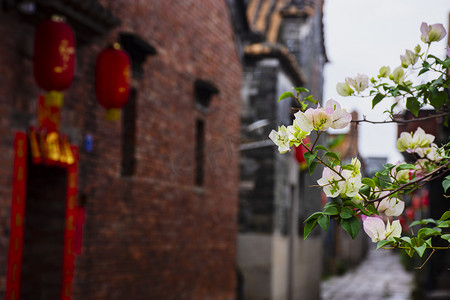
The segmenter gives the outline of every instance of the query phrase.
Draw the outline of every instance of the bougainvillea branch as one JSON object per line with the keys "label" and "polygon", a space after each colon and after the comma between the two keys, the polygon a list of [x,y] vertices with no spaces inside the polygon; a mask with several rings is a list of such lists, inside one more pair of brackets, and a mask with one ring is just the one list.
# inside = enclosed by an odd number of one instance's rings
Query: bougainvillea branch
{"label": "bougainvillea branch", "polygon": [[[405,206],[403,197],[418,189],[428,182],[441,178],[445,194],[450,187],[450,144],[436,145],[434,136],[427,133],[419,126],[415,132],[402,132],[397,142],[397,149],[412,156],[415,161],[408,163],[387,164],[371,178],[363,177],[361,171],[361,163],[355,156],[349,164],[343,164],[338,154],[318,143],[320,135],[330,128],[339,129],[344,128],[352,122],[358,124],[364,122],[374,124],[415,122],[428,120],[432,118],[443,118],[443,124],[447,127],[450,114],[450,102],[447,92],[450,85],[450,78],[446,75],[450,65],[450,48],[447,46],[447,56],[443,59],[429,53],[431,44],[445,38],[446,32],[442,24],[429,25],[423,22],[420,28],[422,42],[426,44],[426,51],[421,53],[421,46],[417,45],[412,51],[408,49],[400,57],[400,65],[392,70],[387,66],[381,67],[377,76],[369,79],[368,75],[358,74],[355,78],[347,77],[344,82],[337,83],[336,87],[338,94],[345,97],[350,96],[371,97],[373,108],[388,98],[395,100],[386,111],[389,121],[351,120],[351,115],[335,100],[329,99],[322,108],[319,103],[315,109],[307,106],[318,103],[312,95],[302,97],[308,90],[300,87],[294,88],[295,92],[284,92],[277,101],[293,97],[301,107],[293,109],[295,119],[291,125],[278,127],[278,131],[272,130],[269,137],[278,147],[279,153],[286,153],[294,146],[303,145],[306,149],[305,157],[310,173],[313,173],[318,165],[323,165],[322,177],[316,182],[330,200],[321,211],[313,214],[305,221],[304,238],[318,225],[327,232],[331,219],[335,221],[354,238],[359,232],[362,220],[364,230],[371,240],[378,243],[377,248],[389,249],[394,248],[403,249],[410,257],[415,253],[422,257],[426,249],[439,250],[450,249],[450,236],[445,230],[450,227],[450,210],[443,213],[439,220],[429,219],[413,221],[409,227],[422,226],[415,234],[412,229],[412,236],[402,236],[402,226],[397,218],[403,213]],[[410,120],[398,119],[394,111],[403,106],[416,117]],[[432,236],[437,236],[449,243],[446,247],[432,245]],[[426,107],[433,107],[434,114],[419,118],[419,111]],[[302,141],[314,131],[318,134],[312,144]],[[410,80],[410,76],[415,76],[425,82],[416,85]],[[430,81],[419,77],[425,73],[435,73]]]}

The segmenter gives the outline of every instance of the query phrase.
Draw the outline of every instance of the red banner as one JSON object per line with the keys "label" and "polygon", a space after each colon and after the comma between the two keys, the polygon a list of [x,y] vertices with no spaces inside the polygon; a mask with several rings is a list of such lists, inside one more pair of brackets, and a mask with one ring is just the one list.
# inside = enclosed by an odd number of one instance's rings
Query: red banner
{"label": "red banner", "polygon": [[26,166],[27,156],[27,134],[20,132],[15,134],[14,147],[14,154],[13,185],[11,206],[10,227],[10,236],[8,258],[8,264],[5,300],[20,299],[20,280],[22,260],[24,227],[25,209]]}
{"label": "red banner", "polygon": [[62,282],[63,284],[61,294],[61,300],[70,300],[72,293],[72,286],[74,270],[74,251],[73,253],[75,236],[75,222],[77,215],[78,170],[78,150],[75,146],[70,148],[74,154],[75,162],[67,167],[68,173],[66,204],[66,215],[65,219],[66,221],[64,235],[63,273],[63,278]]}

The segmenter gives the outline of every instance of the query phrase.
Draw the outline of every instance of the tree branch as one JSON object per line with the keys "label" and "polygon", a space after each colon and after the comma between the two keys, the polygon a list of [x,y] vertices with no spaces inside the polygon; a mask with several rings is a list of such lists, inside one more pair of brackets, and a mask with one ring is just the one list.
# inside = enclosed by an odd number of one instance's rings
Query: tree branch
{"label": "tree branch", "polygon": [[408,123],[413,122],[426,120],[434,118],[444,117],[450,115],[450,112],[446,112],[440,114],[432,115],[424,117],[407,120],[391,119],[393,120],[385,121],[375,121],[367,120],[364,115],[364,119],[360,120],[352,120],[351,122],[359,124],[360,123],[382,124],[395,123]]}

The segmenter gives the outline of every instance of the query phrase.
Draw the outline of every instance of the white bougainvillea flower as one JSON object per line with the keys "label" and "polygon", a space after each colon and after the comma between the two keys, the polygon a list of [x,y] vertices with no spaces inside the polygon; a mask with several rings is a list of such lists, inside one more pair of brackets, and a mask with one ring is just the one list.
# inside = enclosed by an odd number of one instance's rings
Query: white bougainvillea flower
{"label": "white bougainvillea flower", "polygon": [[[357,171],[353,170],[343,170],[337,166],[333,170],[329,168],[325,167],[322,173],[322,177],[317,182],[323,189],[324,193],[329,197],[336,198],[334,197],[340,196],[344,198],[352,198],[356,196],[362,186],[361,175],[358,167]],[[355,166],[359,165],[355,160]]]}
{"label": "white bougainvillea flower", "polygon": [[341,174],[345,179],[345,181],[339,181],[338,185],[340,192],[340,196],[346,198],[352,198],[356,195],[357,195],[359,191],[362,186],[361,178],[361,174],[353,175],[353,171],[347,170],[343,170]]}
{"label": "white bougainvillea flower", "polygon": [[381,219],[377,217],[367,217],[363,222],[363,228],[367,235],[371,238],[372,242],[377,242],[385,239],[385,225],[382,219]]}
{"label": "white bougainvillea flower", "polygon": [[340,105],[336,100],[331,99],[327,101],[325,105],[325,109],[329,109],[333,111],[332,116],[332,122],[330,126],[331,128],[338,129],[345,128],[350,122],[352,118],[350,113],[349,113],[343,109],[342,109]]}
{"label": "white bougainvillea flower", "polygon": [[418,60],[418,55],[416,55],[413,51],[409,50],[405,50],[405,55],[400,55],[401,63],[402,67],[406,68],[410,65],[414,65]]}
{"label": "white bougainvillea flower", "polygon": [[429,147],[432,142],[434,141],[435,137],[430,134],[426,134],[422,128],[418,127],[416,131],[413,133],[402,132],[397,142],[397,149],[401,152],[406,151],[410,153],[417,152],[416,149],[419,148],[425,148]]}
{"label": "white bougainvillea flower", "polygon": [[349,85],[347,82],[340,82],[336,84],[336,89],[338,93],[338,94],[344,97],[352,95],[353,92],[354,94],[354,91]]}
{"label": "white bougainvillea flower", "polygon": [[355,91],[359,93],[360,92],[364,91],[368,86],[369,80],[367,75],[359,74],[354,78],[355,79],[348,77],[346,78],[346,82],[352,87],[353,87]]}
{"label": "white bougainvillea flower", "polygon": [[397,220],[392,223],[392,225],[388,222],[386,226],[381,218],[375,217],[367,217],[363,222],[363,228],[367,235],[371,238],[372,242],[376,242],[390,238],[397,237],[401,237],[401,226],[399,221]]}
{"label": "white bougainvillea flower", "polygon": [[421,158],[425,158],[431,161],[439,161],[443,159],[443,155],[444,153],[443,149],[438,148],[438,146],[434,143],[430,143],[430,147],[422,148],[416,148],[414,152],[418,154]]}
{"label": "white bougainvillea flower", "polygon": [[381,200],[377,208],[377,209],[380,213],[384,213],[387,216],[400,216],[403,212],[405,205],[405,203],[401,200],[397,198],[393,198],[387,199],[389,198],[383,198],[385,199]]}
{"label": "white bougainvillea flower", "polygon": [[278,131],[272,130],[269,135],[269,138],[278,146],[278,150],[280,153],[284,153],[288,151],[290,151],[290,142],[289,135],[287,131],[287,128],[283,125],[278,127]]}
{"label": "white bougainvillea flower", "polygon": [[395,237],[400,237],[401,235],[402,228],[399,220],[396,220],[392,222],[392,224],[389,223],[389,219],[386,226],[385,235],[385,239],[387,239]]}
{"label": "white bougainvillea flower", "polygon": [[389,78],[393,81],[398,84],[403,84],[405,78],[405,74],[403,69],[400,65],[399,67],[395,68],[393,72],[389,76]]}
{"label": "white bougainvillea flower", "polygon": [[295,141],[299,141],[298,142],[304,139],[310,132],[303,131],[300,127],[297,120],[295,119],[294,118],[293,125],[289,125],[286,129],[287,133],[288,133],[288,137],[291,142]]}
{"label": "white bougainvillea flower", "polygon": [[388,66],[384,66],[380,68],[378,78],[385,78],[389,76],[390,74],[390,67]]}
{"label": "white bougainvillea flower", "polygon": [[326,167],[323,170],[322,174],[322,178],[320,178],[317,182],[321,187],[322,185],[323,190],[327,197],[331,197],[333,198],[337,197],[340,193],[340,187],[338,186],[339,180],[342,180],[339,175],[335,172],[336,170],[337,172],[341,171],[339,167],[335,167],[335,171],[332,170],[330,168]]}
{"label": "white bougainvillea flower", "polygon": [[420,29],[421,33],[421,40],[425,43],[429,43],[442,40],[445,36],[446,35],[446,31],[443,25],[439,23],[431,25],[426,24],[428,23],[423,22],[421,25]]}

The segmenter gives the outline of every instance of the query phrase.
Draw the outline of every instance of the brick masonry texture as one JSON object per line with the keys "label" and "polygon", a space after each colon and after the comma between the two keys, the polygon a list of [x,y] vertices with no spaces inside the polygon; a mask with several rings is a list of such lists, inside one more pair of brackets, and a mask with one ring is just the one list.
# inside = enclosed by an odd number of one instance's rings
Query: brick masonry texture
{"label": "brick masonry texture", "polygon": [[[121,24],[106,35],[77,47],[76,74],[71,88],[64,92],[64,105],[62,109],[61,131],[69,136],[70,141],[80,147],[79,184],[79,195],[86,199],[86,221],[84,225],[83,253],[75,259],[73,299],[193,299],[233,299],[235,292],[235,267],[238,197],[238,145],[239,141],[241,65],[237,55],[228,8],[225,1],[210,0],[196,1],[178,0],[172,1],[156,0],[152,1],[98,0],[102,4],[121,20]],[[32,50],[34,26],[26,22],[14,11],[0,11],[0,137],[0,297],[4,296],[9,235],[13,146],[14,131],[24,131],[35,122],[36,99],[40,92],[33,78]],[[157,49],[157,55],[148,56],[143,66],[143,77],[132,82],[137,91],[136,148],[136,170],[133,176],[121,177],[121,122],[106,122],[104,109],[96,103],[94,87],[94,70],[96,57],[101,50],[117,40],[122,32],[135,34]],[[204,183],[202,187],[195,186],[195,131],[197,119],[203,119],[205,127]],[[198,78],[210,81],[220,92],[214,95],[207,113],[195,108],[194,82]],[[81,148],[85,134],[94,136],[94,150],[88,153]]]}

